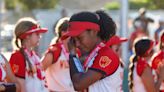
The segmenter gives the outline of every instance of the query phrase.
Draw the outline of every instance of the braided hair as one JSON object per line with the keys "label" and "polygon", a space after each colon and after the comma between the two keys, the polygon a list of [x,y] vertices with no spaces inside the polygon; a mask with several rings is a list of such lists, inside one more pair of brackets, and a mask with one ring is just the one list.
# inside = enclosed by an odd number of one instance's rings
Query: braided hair
{"label": "braided hair", "polygon": [[143,37],[136,39],[134,42],[133,49],[134,55],[131,56],[130,59],[129,71],[128,78],[129,84],[128,82],[130,92],[133,92],[133,84],[134,86],[133,81],[133,75],[134,67],[134,63],[138,61],[138,57],[146,57],[148,53],[146,52],[151,48],[151,44],[152,40],[150,40],[150,39],[146,37],[147,38],[144,37]]}

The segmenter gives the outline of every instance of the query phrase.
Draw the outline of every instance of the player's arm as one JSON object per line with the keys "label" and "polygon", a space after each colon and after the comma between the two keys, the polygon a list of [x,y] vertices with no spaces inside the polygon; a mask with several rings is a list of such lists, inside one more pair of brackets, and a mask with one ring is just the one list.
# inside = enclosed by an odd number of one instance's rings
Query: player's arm
{"label": "player's arm", "polygon": [[71,79],[73,83],[75,90],[79,91],[85,89],[89,87],[89,85],[93,84],[94,83],[98,80],[100,80],[103,76],[103,74],[99,72],[92,70],[89,69],[87,72],[82,72],[79,68],[78,66],[80,66],[75,63],[78,62],[74,60],[74,58],[78,58],[74,55],[70,55],[70,61],[69,59],[70,69],[70,73]]}
{"label": "player's arm", "polygon": [[159,88],[162,82],[162,80],[161,79],[157,80],[157,81],[155,84],[153,77],[152,72],[150,67],[146,67],[143,72],[141,76],[141,78],[146,90],[148,91],[146,92],[159,92]]}
{"label": "player's arm", "polygon": [[53,60],[53,54],[51,53],[46,53],[45,56],[43,56],[41,60],[42,64],[42,69],[45,70],[52,64]]}
{"label": "player's arm", "polygon": [[60,55],[61,51],[61,49],[59,45],[57,44],[50,46],[43,57],[42,57],[41,61],[42,69],[45,70],[51,65],[56,62],[57,62],[58,59]]}

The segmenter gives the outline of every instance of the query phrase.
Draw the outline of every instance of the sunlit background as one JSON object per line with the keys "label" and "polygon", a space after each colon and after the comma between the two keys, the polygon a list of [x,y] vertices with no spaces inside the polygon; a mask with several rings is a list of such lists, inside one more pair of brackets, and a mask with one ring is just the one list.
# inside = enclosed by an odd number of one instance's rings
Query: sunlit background
{"label": "sunlit background", "polygon": [[[10,55],[13,50],[12,43],[13,34],[14,26],[17,20],[22,17],[32,17],[36,19],[40,24],[43,27],[49,28],[47,33],[43,35],[42,39],[38,48],[39,53],[41,57],[48,46],[51,40],[55,35],[54,33],[53,35],[53,27],[57,20],[58,20],[63,17],[67,16],[71,16],[73,13],[85,10],[90,11],[94,11],[100,9],[104,9],[115,21],[117,25],[117,34],[123,37],[125,37],[129,38],[130,34],[134,29],[132,24],[134,17],[135,19],[138,15],[138,9],[144,6],[147,10],[147,14],[146,16],[153,18],[155,22],[154,23],[149,25],[148,27],[150,31],[150,35],[153,39],[154,32],[158,25],[159,18],[164,15],[164,0],[0,0],[0,49],[2,53],[4,53],[6,58],[9,59]],[[127,49],[128,43],[125,43],[123,47],[123,54],[122,56],[125,63],[128,64],[129,53],[128,53]],[[123,89],[127,92],[128,92],[127,87],[127,82],[125,82]]]}

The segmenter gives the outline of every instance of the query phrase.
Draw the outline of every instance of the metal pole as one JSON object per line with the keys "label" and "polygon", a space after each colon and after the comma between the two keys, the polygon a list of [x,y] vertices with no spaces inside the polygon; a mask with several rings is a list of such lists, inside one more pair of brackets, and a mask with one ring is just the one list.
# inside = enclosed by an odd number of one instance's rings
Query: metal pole
{"label": "metal pole", "polygon": [[2,41],[1,37],[2,39],[1,35],[2,25],[3,16],[4,12],[5,4],[4,0],[0,0],[0,50],[1,52],[2,42]]}
{"label": "metal pole", "polygon": [[1,44],[2,46],[1,41],[2,43],[1,38],[1,30],[2,30],[1,26],[2,14],[2,8],[3,0],[0,0],[0,52],[1,50]]}
{"label": "metal pole", "polygon": [[[121,4],[121,12],[120,17],[121,25],[120,30],[121,34],[120,32],[121,36],[122,37],[126,37],[127,39],[128,33],[128,29],[127,25],[129,24],[127,22],[128,18],[127,20],[128,14],[128,0],[120,0]],[[122,58],[125,63],[126,68],[127,67],[129,59],[128,58],[128,43],[126,42],[127,43],[123,43],[122,46],[123,50],[122,48]]]}
{"label": "metal pole", "polygon": [[[120,19],[121,23],[120,26],[121,24],[120,31],[121,37],[126,37],[127,39],[128,33],[128,25],[127,27],[128,23],[127,20],[128,20],[127,16],[128,18],[128,0],[120,0],[121,4],[121,10]],[[125,63],[124,75],[123,80],[123,85],[122,88],[123,86],[123,91],[125,92],[129,92],[128,87],[128,67],[129,57],[128,53],[129,55],[128,48],[128,43],[126,42],[127,43],[123,43],[122,46],[122,58]]]}

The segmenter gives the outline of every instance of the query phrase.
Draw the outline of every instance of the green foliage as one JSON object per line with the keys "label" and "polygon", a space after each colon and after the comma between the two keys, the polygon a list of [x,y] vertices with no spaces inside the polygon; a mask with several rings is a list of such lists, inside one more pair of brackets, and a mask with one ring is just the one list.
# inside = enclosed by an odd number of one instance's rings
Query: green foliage
{"label": "green foliage", "polygon": [[104,7],[105,9],[110,10],[118,10],[120,8],[120,4],[117,2],[109,2],[111,3],[106,3]]}
{"label": "green foliage", "polygon": [[152,4],[155,4],[157,9],[164,9],[164,0],[152,0]]}
{"label": "green foliage", "polygon": [[54,8],[56,4],[59,0],[20,0],[18,1],[22,4],[23,8],[24,9],[26,10],[39,9],[37,8],[42,9],[47,9]]}
{"label": "green foliage", "polygon": [[129,0],[130,9],[140,9],[138,8],[144,7],[148,9],[164,9],[164,0]]}
{"label": "green foliage", "polygon": [[4,0],[5,4],[5,8],[8,9],[14,9],[16,5],[16,2],[18,1],[14,0]]}
{"label": "green foliage", "polygon": [[[153,10],[156,9],[164,9],[164,0],[129,0],[129,9],[140,9],[141,7],[145,7],[145,8]],[[104,5],[105,9],[111,10],[115,10],[120,8],[120,6],[119,1],[115,2],[117,1],[114,2],[106,3],[105,7]]]}
{"label": "green foliage", "polygon": [[59,0],[5,0],[6,8],[7,9],[13,9],[17,6],[15,5],[21,5],[21,8],[24,10],[41,9],[47,9],[54,8],[56,4],[57,4]]}

